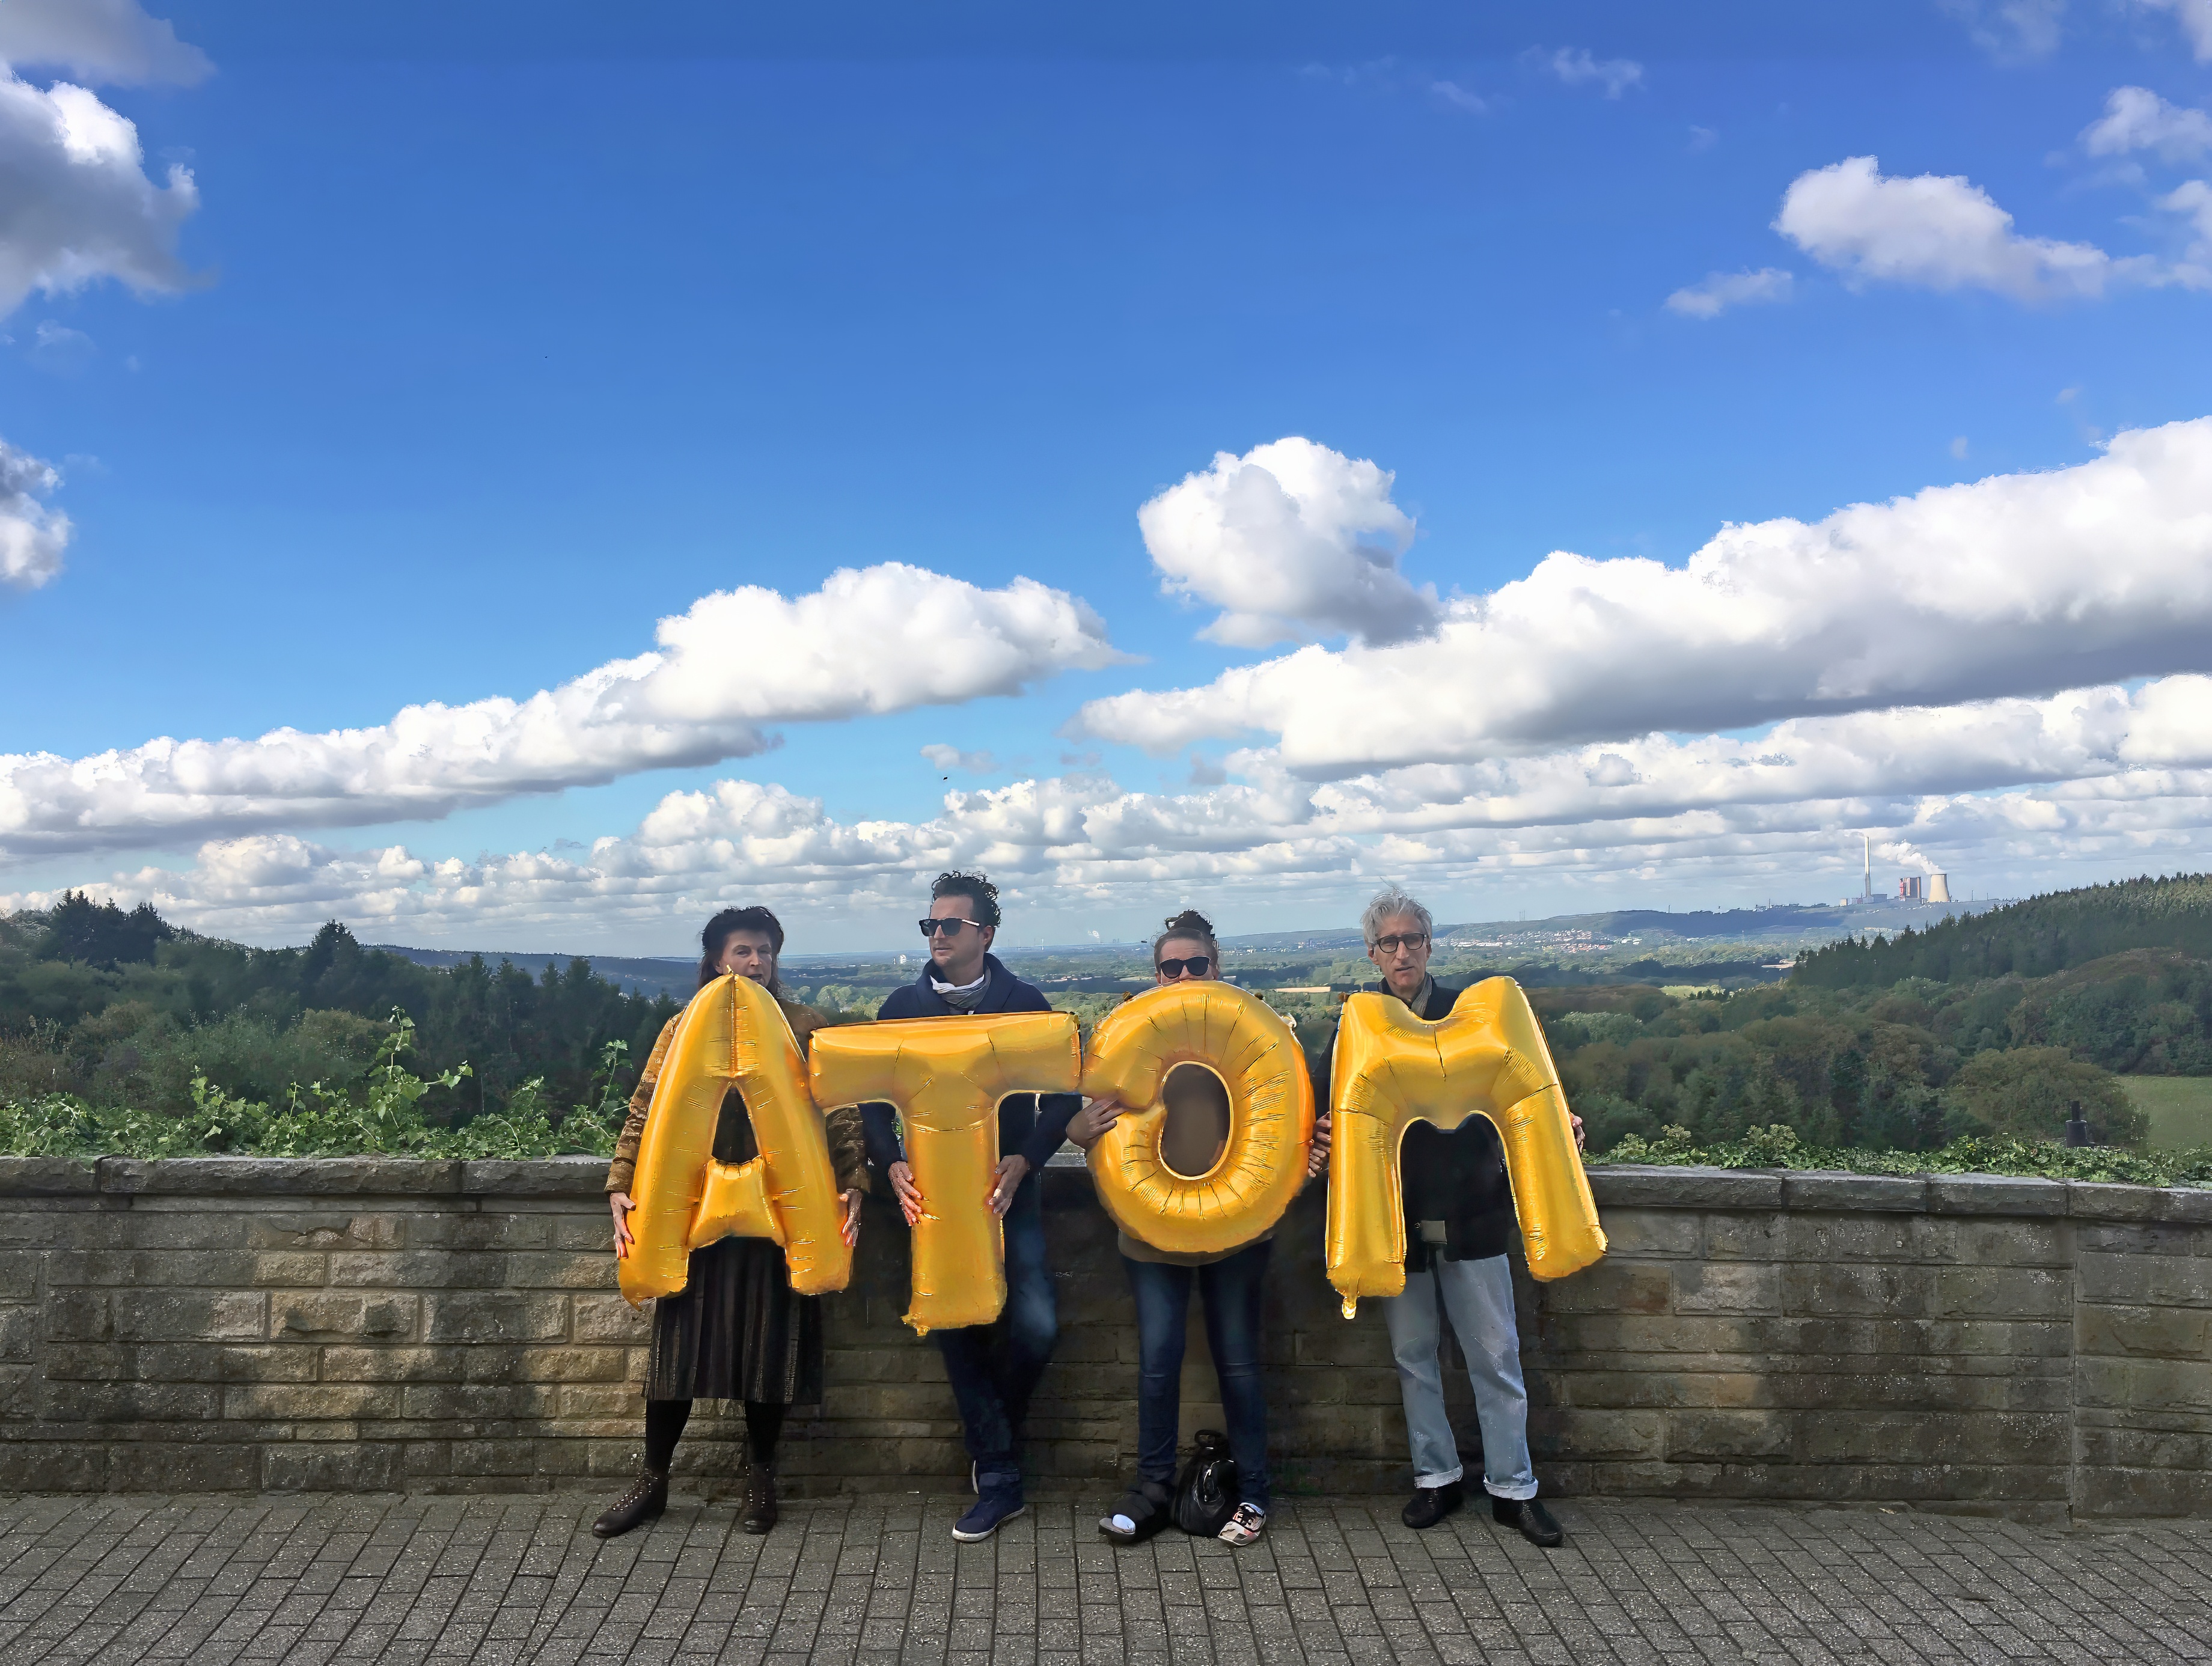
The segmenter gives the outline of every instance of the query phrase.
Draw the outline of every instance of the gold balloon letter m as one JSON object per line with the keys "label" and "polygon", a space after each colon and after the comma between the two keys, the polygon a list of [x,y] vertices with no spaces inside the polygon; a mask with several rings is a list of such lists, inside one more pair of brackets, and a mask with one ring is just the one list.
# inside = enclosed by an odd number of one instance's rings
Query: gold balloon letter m
{"label": "gold balloon letter m", "polygon": [[1487,1117],[1498,1128],[1528,1269],[1540,1280],[1563,1278],[1595,1262],[1607,1248],[1548,1049],[1522,990],[1510,978],[1493,976],[1464,991],[1446,1018],[1424,1022],[1395,997],[1370,992],[1352,995],[1345,1004],[1332,1067],[1333,1139],[1327,1225],[1327,1269],[1348,1318],[1360,1297],[1398,1296],[1404,1291],[1406,1243],[1400,1154],[1405,1128],[1419,1120],[1449,1132],[1473,1114]]}
{"label": "gold balloon letter m", "polygon": [[1074,1091],[1079,1080],[1079,1038],[1073,1014],[1031,1012],[897,1020],[816,1031],[811,1058],[812,1096],[823,1108],[888,1100],[904,1124],[906,1153],[926,1210],[913,1229],[912,1303],[904,1320],[918,1332],[992,1323],[1006,1300],[1002,1225],[986,1202],[999,1157],[999,1104],[1016,1091]]}

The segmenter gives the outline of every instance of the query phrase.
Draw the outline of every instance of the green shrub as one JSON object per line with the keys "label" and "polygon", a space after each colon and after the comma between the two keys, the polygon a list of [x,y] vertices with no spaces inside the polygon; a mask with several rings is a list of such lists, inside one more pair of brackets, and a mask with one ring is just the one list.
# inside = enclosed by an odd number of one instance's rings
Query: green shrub
{"label": "green shrub", "polygon": [[1985,1173],[2175,1187],[2212,1187],[2212,1147],[2179,1152],[2142,1152],[2106,1146],[2070,1148],[2055,1142],[1999,1135],[1973,1135],[1957,1139],[1935,1151],[1839,1149],[1807,1146],[1787,1125],[1751,1128],[1741,1140],[1716,1145],[1698,1145],[1686,1128],[1671,1125],[1653,1139],[1631,1136],[1595,1160],[1610,1163],[1829,1170],[1905,1176]]}

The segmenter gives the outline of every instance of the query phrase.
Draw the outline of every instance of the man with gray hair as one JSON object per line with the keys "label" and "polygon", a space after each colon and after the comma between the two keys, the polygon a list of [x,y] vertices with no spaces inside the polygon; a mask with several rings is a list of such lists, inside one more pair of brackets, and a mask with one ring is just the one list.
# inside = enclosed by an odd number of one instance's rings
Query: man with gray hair
{"label": "man with gray hair", "polygon": [[[1562,1529],[1540,1502],[1526,1433],[1527,1400],[1521,1365],[1509,1251],[1518,1230],[1501,1143],[1488,1118],[1472,1115],[1450,1134],[1417,1122],[1405,1134],[1401,1152],[1407,1254],[1405,1292],[1382,1302],[1408,1426],[1416,1493],[1401,1514],[1407,1526],[1425,1529],[1462,1507],[1463,1468],[1445,1405],[1439,1357],[1443,1317],[1448,1316],[1468,1366],[1482,1441],[1485,1487],[1491,1496],[1493,1519],[1547,1548],[1563,1542]],[[1382,976],[1383,988],[1425,1021],[1448,1017],[1461,991],[1439,985],[1428,973],[1434,923],[1428,909],[1395,884],[1384,886],[1363,912],[1362,926],[1368,954]],[[1313,1073],[1325,1107],[1334,1031],[1324,1042]]]}

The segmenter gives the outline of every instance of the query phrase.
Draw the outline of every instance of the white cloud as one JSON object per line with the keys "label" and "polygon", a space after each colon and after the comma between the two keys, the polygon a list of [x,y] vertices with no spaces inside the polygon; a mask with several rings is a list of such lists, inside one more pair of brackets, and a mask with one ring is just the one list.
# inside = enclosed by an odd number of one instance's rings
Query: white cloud
{"label": "white cloud", "polygon": [[1577,86],[1595,82],[1601,84],[1607,99],[1618,99],[1627,88],[1643,82],[1644,65],[1628,58],[1598,59],[1586,48],[1560,48],[1548,55],[1535,53],[1536,60],[1565,85]]}
{"label": "white cloud", "polygon": [[2191,266],[2176,269],[2197,272],[2199,287],[2212,287],[2212,271],[2205,269],[2212,264],[2212,184],[2200,179],[2187,181],[2156,201],[2157,207],[2185,216],[2192,226],[2192,239],[2186,255]]}
{"label": "white cloud", "polygon": [[[1869,830],[1893,860],[1980,875],[2072,860],[2181,861],[2212,829],[2212,679],[2191,677],[1945,710],[1896,710],[1793,721],[1757,739],[1658,738],[1480,766],[1422,766],[1321,787],[1292,780],[1264,756],[1231,759],[1247,781],[1184,794],[1130,793],[1097,775],[1019,782],[1001,788],[949,792],[930,821],[840,823],[782,787],[737,780],[667,795],[627,837],[603,837],[575,858],[542,852],[434,861],[398,847],[347,852],[283,833],[209,842],[184,871],[144,867],[90,887],[128,905],[144,898],[182,925],[251,940],[297,940],[328,917],[344,919],[374,940],[576,944],[579,935],[640,946],[678,938],[720,901],[763,899],[785,910],[801,941],[823,947],[827,920],[880,924],[905,919],[929,875],[950,866],[981,866],[1000,880],[1025,940],[1067,940],[1105,909],[1206,894],[1226,912],[1294,903],[1314,917],[1350,909],[1386,873],[1432,891],[1477,884],[1621,884],[1657,870],[1707,884],[1856,872],[1857,847],[1841,830]],[[52,891],[0,896],[0,911],[51,904]]]}
{"label": "white cloud", "polygon": [[1971,38],[1986,52],[2002,63],[2045,58],[2057,49],[2067,0],[1940,0],[1942,9],[1966,22]]}
{"label": "white cloud", "polygon": [[2212,0],[2134,0],[2134,3],[2146,11],[2172,13],[2179,29],[2190,43],[2196,60],[2200,63],[2212,62]]}
{"label": "white cloud", "polygon": [[1785,270],[1770,267],[1733,273],[1712,272],[1700,283],[1679,289],[1668,296],[1665,305],[1670,310],[1686,316],[1710,319],[1732,306],[1786,301],[1793,293],[1793,275]]}
{"label": "white cloud", "polygon": [[2172,105],[2149,89],[2130,85],[2114,89],[2107,97],[2105,114],[2081,131],[2080,141],[2088,155],[2115,156],[2138,151],[2154,151],[2168,162],[2180,162],[2212,153],[2212,116],[2202,110]]}
{"label": "white cloud", "polygon": [[2117,283],[2170,281],[2155,262],[2143,256],[2117,259],[2093,245],[2017,235],[2012,216],[1963,176],[1884,177],[1874,156],[1858,156],[1799,175],[1786,192],[1774,228],[1810,256],[1854,281],[1882,281],[1946,290],[1983,289],[2027,301],[2098,297]]}
{"label": "white cloud", "polygon": [[1413,540],[1415,523],[1390,501],[1393,474],[1302,438],[1290,437],[1255,447],[1241,458],[1220,452],[1207,471],[1192,474],[1140,507],[1139,529],[1167,592],[1188,594],[1226,609],[1200,633],[1208,639],[1249,648],[1318,635],[1348,633],[1370,644],[1401,641],[1432,629],[1439,613],[1433,591],[1417,589],[1397,570],[1396,559]]}
{"label": "white cloud", "polygon": [[835,572],[818,591],[791,599],[757,586],[711,594],[657,626],[658,651],[607,664],[526,699],[410,706],[380,726],[316,734],[281,728],[252,740],[155,740],[139,747],[72,760],[49,754],[0,756],[0,849],[16,853],[153,844],[277,826],[361,826],[607,781],[650,768],[700,764],[757,753],[776,744],[765,725],[832,720],[1012,693],[1066,668],[1101,666],[1118,659],[1097,617],[1083,601],[1024,578],[993,591],[901,563]]}
{"label": "white cloud", "polygon": [[134,0],[9,0],[0,7],[0,63],[61,69],[87,84],[196,84],[212,73],[213,67],[201,49],[178,40],[173,23],[148,15]]}
{"label": "white cloud", "polygon": [[1455,107],[1474,114],[1486,114],[1490,108],[1489,101],[1449,80],[1436,80],[1430,84],[1431,92],[1444,101]]}
{"label": "white cloud", "polygon": [[60,473],[52,465],[0,441],[0,584],[31,590],[47,583],[60,572],[66,547],[73,532],[67,514],[48,508],[42,500],[60,483]]}
{"label": "white cloud", "polygon": [[0,65],[0,315],[14,310],[34,288],[50,294],[74,292],[100,278],[115,278],[138,292],[176,292],[191,282],[176,252],[179,228],[198,205],[197,189],[189,169],[173,165],[163,185],[157,186],[145,175],[136,126],[83,88],[63,82],[43,92]]}
{"label": "white cloud", "polygon": [[950,771],[957,769],[973,774],[988,774],[995,772],[999,767],[995,757],[989,751],[967,751],[944,743],[931,743],[920,748],[920,754],[940,770]]}
{"label": "white cloud", "polygon": [[27,356],[38,368],[59,375],[74,375],[84,370],[97,355],[97,347],[90,337],[83,332],[50,319],[37,325]]}
{"label": "white cloud", "polygon": [[2069,468],[1928,489],[1910,498],[1848,507],[1811,526],[1791,519],[1728,526],[1679,569],[1646,559],[1596,560],[1562,550],[1492,594],[1453,599],[1434,638],[1386,649],[1308,648],[1182,690],[1133,692],[1087,703],[1075,722],[1081,732],[1164,752],[1256,731],[1279,736],[1285,767],[1318,779],[1425,761],[1468,760],[1664,730],[1729,729],[1807,714],[2027,694],[2116,678],[2212,668],[2212,417],[2117,435],[2102,458]]}

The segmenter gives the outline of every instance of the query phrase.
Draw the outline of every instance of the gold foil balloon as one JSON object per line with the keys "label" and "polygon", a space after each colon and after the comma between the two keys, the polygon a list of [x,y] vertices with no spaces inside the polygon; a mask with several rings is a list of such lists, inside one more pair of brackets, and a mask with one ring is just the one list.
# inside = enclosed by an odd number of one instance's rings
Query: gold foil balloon
{"label": "gold foil balloon", "polygon": [[[1274,1227],[1303,1183],[1315,1116],[1312,1089],[1300,1048],[1284,1020],[1255,995],[1218,981],[1194,980],[1163,986],[1139,994],[1107,1015],[1095,1029],[1083,1073],[1082,1091],[1129,1107],[1091,1146],[1088,1162],[1105,1207],[1121,1230],[1156,1249],[1177,1253],[1219,1253],[1249,1243]],[[1227,1089],[1231,1116],[1227,1143],[1212,1168],[1200,1177],[1178,1176],[1160,1158],[1168,1116],[1160,1097],[1170,1071],[1187,1062],[1212,1070]]]}
{"label": "gold foil balloon", "polygon": [[1449,1131],[1472,1115],[1486,1116],[1498,1128],[1528,1269],[1540,1280],[1563,1278],[1596,1262],[1607,1247],[1547,1046],[1524,994],[1512,979],[1493,976],[1464,991],[1443,1020],[1424,1022],[1393,995],[1364,992],[1346,1000],[1335,1044],[1332,1073],[1333,1134],[1327,1226],[1327,1270],[1349,1318],[1360,1296],[1393,1297],[1404,1292],[1406,1243],[1399,1152],[1406,1128],[1419,1120]]}
{"label": "gold foil balloon", "polygon": [[1073,1015],[1050,1012],[917,1018],[819,1031],[812,1040],[811,1077],[814,1100],[824,1108],[887,1100],[901,1113],[907,1158],[925,1207],[913,1230],[911,1306],[904,1319],[917,1333],[991,1323],[1006,1299],[1002,1225],[986,1203],[1000,1154],[998,1106],[1005,1096],[1019,1091],[1073,1091],[1080,1076],[1079,1038]]}
{"label": "gold foil balloon", "polygon": [[[801,1051],[774,997],[763,985],[728,975],[701,988],[656,1052],[657,1078],[636,1158],[629,1224],[635,1244],[617,1266],[619,1288],[633,1304],[684,1289],[690,1251],[730,1236],[768,1237],[783,1247],[792,1289],[807,1296],[842,1290],[849,1280],[853,1252],[842,1236],[842,1213],[822,1116],[809,1095]],[[733,1085],[744,1099],[761,1155],[740,1165],[716,1161],[711,1153],[724,1097]]]}

